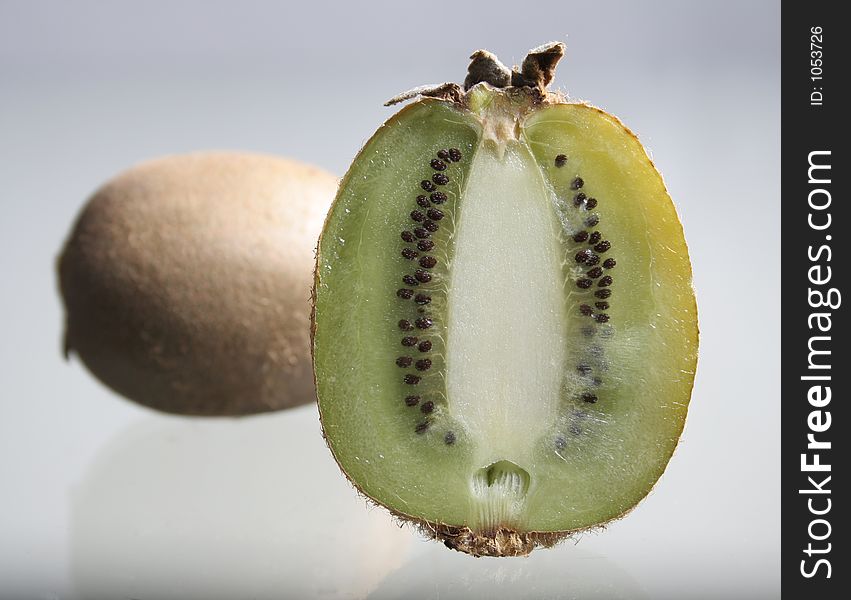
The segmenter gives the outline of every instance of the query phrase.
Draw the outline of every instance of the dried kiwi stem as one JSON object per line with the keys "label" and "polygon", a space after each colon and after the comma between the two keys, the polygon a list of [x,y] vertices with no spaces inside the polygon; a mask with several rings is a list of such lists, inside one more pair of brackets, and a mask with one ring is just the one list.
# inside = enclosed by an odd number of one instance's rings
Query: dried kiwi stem
{"label": "dried kiwi stem", "polygon": [[520,68],[509,69],[499,61],[496,56],[485,50],[478,50],[472,56],[464,86],[465,91],[470,89],[477,84],[483,82],[497,88],[516,87],[530,87],[546,94],[546,89],[553,78],[557,64],[564,55],[565,45],[560,42],[550,42],[529,51]]}
{"label": "dried kiwi stem", "polygon": [[520,68],[509,69],[491,52],[481,49],[473,52],[463,88],[457,84],[449,82],[437,85],[425,85],[404,92],[387,101],[384,106],[390,106],[417,97],[433,97],[460,103],[466,97],[465,93],[478,84],[484,83],[498,89],[511,88],[531,88],[546,97],[547,92],[546,88],[552,81],[558,63],[564,55],[565,45],[560,42],[550,42],[529,51]]}
{"label": "dried kiwi stem", "polygon": [[516,87],[522,86],[535,87],[544,92],[553,79],[557,65],[564,55],[565,45],[560,42],[550,42],[529,51],[522,64],[521,72],[514,72],[512,78],[512,85]]}

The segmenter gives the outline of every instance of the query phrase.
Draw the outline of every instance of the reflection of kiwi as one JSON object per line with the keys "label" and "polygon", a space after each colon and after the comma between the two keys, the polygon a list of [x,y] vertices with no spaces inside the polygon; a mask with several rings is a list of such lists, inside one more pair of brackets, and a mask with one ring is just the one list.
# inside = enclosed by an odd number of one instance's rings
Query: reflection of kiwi
{"label": "reflection of kiwi", "polygon": [[142,599],[147,600],[267,600],[302,599],[345,600],[363,597],[406,560],[414,539],[383,512],[363,510],[363,502],[340,477],[319,435],[316,409],[310,405],[257,418],[228,422],[217,419],[193,421],[152,417],[140,420],[107,443],[75,486],[70,501],[70,566],[78,598],[88,600]]}
{"label": "reflection of kiwi", "polygon": [[665,469],[682,430],[693,381],[697,352],[697,323],[689,260],[680,222],[660,176],[635,136],[613,117],[587,104],[571,103],[545,90],[564,46],[553,44],[532,51],[520,71],[510,72],[487,52],[476,52],[464,89],[448,84],[422,93],[439,97],[422,99],[391,118],[366,145],[346,175],[322,233],[317,257],[313,351],[320,410],[328,444],[346,475],[368,496],[452,547],[476,555],[517,555],[626,514],[649,491]]}
{"label": "reflection of kiwi", "polygon": [[95,193],[82,212],[59,260],[60,285],[67,311],[65,342],[66,352],[74,351],[97,377],[119,393],[141,404],[173,413],[205,415],[235,415],[270,411],[314,400],[309,354],[309,302],[314,243],[336,188],[336,178],[319,169],[281,158],[247,154],[203,153],[161,159],[145,163],[118,176]]}
{"label": "reflection of kiwi", "polygon": [[592,554],[583,549],[582,545],[565,544],[548,552],[538,552],[520,561],[508,561],[491,558],[473,561],[457,554],[447,552],[435,545],[415,545],[403,566],[388,575],[368,596],[368,600],[386,600],[402,598],[409,600],[442,599],[486,600],[645,600],[649,597],[632,576],[606,557]]}

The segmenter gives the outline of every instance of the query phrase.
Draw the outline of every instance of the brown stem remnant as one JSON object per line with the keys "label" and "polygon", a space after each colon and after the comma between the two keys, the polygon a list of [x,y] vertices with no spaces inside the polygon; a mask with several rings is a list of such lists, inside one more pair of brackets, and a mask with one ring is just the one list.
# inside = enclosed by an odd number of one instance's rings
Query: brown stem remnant
{"label": "brown stem remnant", "polygon": [[430,84],[417,87],[399,94],[384,103],[384,106],[389,106],[403,102],[416,97],[434,97],[455,102],[459,102],[462,100],[464,93],[458,84],[451,82],[447,82],[442,84]]}
{"label": "brown stem remnant", "polygon": [[486,83],[496,88],[520,87],[531,88],[546,95],[546,89],[553,79],[557,64],[564,55],[565,45],[560,42],[550,42],[529,51],[520,68],[509,69],[493,54],[486,50],[478,50],[473,53],[463,88],[457,84],[449,82],[437,85],[425,85],[404,92],[386,101],[385,106],[393,105],[417,97],[432,97],[455,102],[460,102],[468,90],[480,83]]}
{"label": "brown stem remnant", "polygon": [[565,45],[560,42],[552,42],[530,50],[523,62],[519,73],[514,72],[512,78],[512,85],[516,87],[524,86],[531,87],[536,87],[542,91],[551,83],[558,63],[564,55]]}
{"label": "brown stem remnant", "polygon": [[507,67],[493,54],[484,49],[475,51],[470,57],[471,61],[468,67],[468,73],[464,82],[464,91],[468,90],[478,83],[485,82],[496,88],[504,88],[512,86],[513,72]]}

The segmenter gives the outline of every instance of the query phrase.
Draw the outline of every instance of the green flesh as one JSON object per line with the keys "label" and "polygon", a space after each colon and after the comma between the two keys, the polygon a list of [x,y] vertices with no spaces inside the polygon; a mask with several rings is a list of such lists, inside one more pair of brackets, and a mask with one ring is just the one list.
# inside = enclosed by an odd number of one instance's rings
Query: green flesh
{"label": "green flesh", "polygon": [[[664,469],[682,431],[696,364],[697,328],[690,267],[681,227],[660,177],[637,140],[617,120],[585,104],[548,105],[532,110],[515,130],[498,128],[503,117],[485,107],[471,111],[430,99],[413,104],[392,118],[367,144],[345,178],[320,240],[316,290],[314,352],[319,405],[327,441],[345,473],[364,493],[394,511],[412,518],[488,532],[504,526],[519,531],[571,531],[602,523],[623,514],[647,494]],[[417,244],[403,242],[399,234],[417,227],[410,215],[422,190],[419,183],[436,172],[428,164],[441,148],[460,148],[460,162],[446,161],[449,184],[436,187],[448,195],[431,250],[410,261],[399,253]],[[616,259],[610,288],[578,289],[576,280],[592,267],[576,263],[575,254],[590,245],[572,240],[578,230],[599,231],[612,247],[598,257]],[[432,281],[412,287],[401,282],[425,254],[436,257]],[[571,183],[577,175],[585,181],[581,191],[599,201],[593,211],[574,206]],[[400,287],[432,298],[421,314],[414,300],[396,297]],[[422,315],[432,318],[432,328],[400,331],[399,319],[414,321]],[[402,356],[433,361],[427,371],[395,364]],[[433,342],[428,353],[399,343],[406,335]],[[581,303],[609,316],[607,324],[579,312]],[[593,307],[600,289],[612,290],[606,310]],[[596,214],[599,225],[588,228],[581,222]],[[403,382],[408,374],[422,377],[415,386]],[[418,406],[406,406],[406,396],[420,396]],[[436,406],[427,416],[420,407],[429,400]],[[565,165],[556,167],[556,155],[569,157]],[[430,426],[423,434],[415,431],[424,421]]]}

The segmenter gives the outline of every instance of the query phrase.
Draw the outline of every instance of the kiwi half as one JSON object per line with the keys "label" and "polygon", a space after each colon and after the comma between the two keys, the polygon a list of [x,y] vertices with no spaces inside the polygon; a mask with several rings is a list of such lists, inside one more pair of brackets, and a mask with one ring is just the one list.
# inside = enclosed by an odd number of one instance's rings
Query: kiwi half
{"label": "kiwi half", "polygon": [[572,103],[545,89],[565,48],[556,42],[530,51],[521,69],[510,71],[485,50],[475,53],[464,88],[451,84],[412,92],[421,97],[388,120],[366,144],[344,178],[319,241],[314,289],[313,352],[320,412],[327,443],[346,476],[368,497],[452,548],[475,555],[517,556],[622,516],[646,496],[665,469],[683,429],[697,362],[698,330],[690,263],[680,222],[661,177],[636,137],[616,118],[586,103]]}

